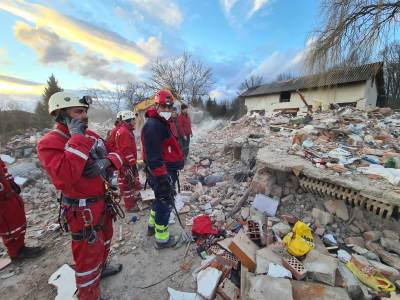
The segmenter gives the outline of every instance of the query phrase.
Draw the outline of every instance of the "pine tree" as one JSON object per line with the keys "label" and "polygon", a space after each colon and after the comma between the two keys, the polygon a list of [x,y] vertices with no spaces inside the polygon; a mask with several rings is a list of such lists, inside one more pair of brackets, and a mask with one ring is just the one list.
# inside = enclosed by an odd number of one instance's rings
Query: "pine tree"
{"label": "pine tree", "polygon": [[52,74],[47,81],[47,86],[46,86],[42,95],[42,101],[38,103],[35,109],[35,113],[37,116],[37,125],[42,128],[48,128],[52,126],[53,119],[52,118],[49,114],[48,109],[48,103],[51,96],[57,92],[60,92],[64,90],[60,87],[59,88],[58,82],[54,76],[53,74]]}

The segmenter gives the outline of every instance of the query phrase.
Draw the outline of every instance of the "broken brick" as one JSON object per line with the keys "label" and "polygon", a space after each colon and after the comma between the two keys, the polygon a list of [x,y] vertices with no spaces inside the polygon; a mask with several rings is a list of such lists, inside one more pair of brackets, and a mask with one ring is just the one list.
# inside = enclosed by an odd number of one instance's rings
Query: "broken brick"
{"label": "broken brick", "polygon": [[283,259],[283,266],[290,271],[295,279],[300,280],[304,278],[307,274],[307,271],[302,263],[296,258],[292,256],[292,257]]}
{"label": "broken brick", "polygon": [[249,269],[249,271],[254,272],[256,268],[256,251],[260,248],[256,244],[249,239],[242,229],[240,230],[237,235],[233,238],[232,242],[229,248],[235,256],[239,259],[241,263]]}

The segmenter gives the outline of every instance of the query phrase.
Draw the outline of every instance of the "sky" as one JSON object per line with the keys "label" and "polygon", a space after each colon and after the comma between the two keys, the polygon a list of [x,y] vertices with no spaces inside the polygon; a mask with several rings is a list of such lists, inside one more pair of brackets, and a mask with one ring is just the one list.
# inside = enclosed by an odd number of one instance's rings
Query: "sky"
{"label": "sky", "polygon": [[211,96],[221,100],[229,99],[237,93],[237,88],[244,79],[252,75],[260,75],[267,81],[272,80],[280,73],[299,70],[307,49],[310,33],[315,26],[318,15],[318,0],[170,0],[34,0],[0,0],[0,99],[30,99],[35,96],[39,97],[50,74],[54,74],[63,88],[71,90],[83,90],[95,88],[112,89],[117,84],[123,84],[129,81],[145,81],[149,75],[149,65],[158,57],[176,57],[186,51],[213,69],[214,84],[210,92]]}

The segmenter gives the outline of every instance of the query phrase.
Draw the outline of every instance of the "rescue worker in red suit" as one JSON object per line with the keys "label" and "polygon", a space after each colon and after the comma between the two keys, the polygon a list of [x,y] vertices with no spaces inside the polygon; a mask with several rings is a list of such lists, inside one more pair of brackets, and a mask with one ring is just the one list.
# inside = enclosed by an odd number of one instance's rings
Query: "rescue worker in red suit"
{"label": "rescue worker in red suit", "polygon": [[168,120],[172,134],[174,135],[176,139],[179,139],[178,127],[178,123],[177,116],[178,118],[177,109],[176,107],[173,107],[171,113],[171,118]]}
{"label": "rescue worker in red suit", "polygon": [[121,154],[124,163],[122,168],[119,171],[118,181],[120,190],[120,195],[124,202],[126,211],[129,212],[133,212],[138,211],[137,201],[140,199],[140,193],[141,185],[139,180],[139,176],[136,164],[137,160],[137,148],[133,131],[135,127],[135,115],[132,111],[126,110],[128,111],[122,111],[118,113],[119,121],[120,124],[115,135],[115,147],[117,152]]}
{"label": "rescue worker in red suit", "polygon": [[191,120],[189,115],[188,112],[188,107],[186,104],[182,104],[181,107],[181,112],[178,117],[178,122],[179,138],[182,149],[184,153],[185,160],[187,159],[189,152],[190,143],[190,139],[192,136]]}
{"label": "rescue worker in red suit", "polygon": [[174,98],[172,94],[169,90],[161,90],[155,94],[155,107],[146,111],[147,120],[143,127],[141,137],[142,143],[143,159],[145,163],[148,182],[155,194],[155,199],[152,205],[150,212],[148,227],[148,236],[155,235],[155,245],[157,249],[172,247],[176,245],[177,241],[169,232],[168,224],[173,205],[175,190],[175,184],[177,180],[177,172],[183,168],[184,160],[183,155],[178,142],[170,129],[168,120],[170,119]]}
{"label": "rescue worker in red suit", "polygon": [[43,251],[43,249],[39,247],[31,247],[25,246],[25,233],[27,225],[24,208],[24,203],[22,199],[19,195],[21,191],[20,187],[15,183],[12,175],[8,173],[5,163],[0,158],[0,233],[9,256],[12,261],[27,258],[34,258],[39,256]]}
{"label": "rescue worker in red suit", "polygon": [[46,134],[38,143],[38,157],[56,188],[62,192],[61,203],[61,219],[65,220],[66,226],[71,233],[72,241],[72,252],[75,263],[75,274],[79,299],[95,300],[100,299],[100,278],[116,274],[122,269],[122,264],[112,265],[106,264],[113,233],[112,221],[113,217],[112,211],[105,201],[107,175],[122,166],[122,159],[118,153],[112,152],[108,153],[103,141],[96,133],[87,129],[88,122],[87,111],[92,100],[88,96],[80,97],[70,93],[58,92],[51,96],[49,102],[49,113],[54,116],[56,121],[55,129]]}
{"label": "rescue worker in red suit", "polygon": [[107,149],[111,149],[111,151],[115,151],[115,137],[116,133],[118,130],[120,125],[119,114],[118,112],[117,117],[117,119],[114,124],[114,126],[111,131],[109,131],[107,135],[106,142]]}

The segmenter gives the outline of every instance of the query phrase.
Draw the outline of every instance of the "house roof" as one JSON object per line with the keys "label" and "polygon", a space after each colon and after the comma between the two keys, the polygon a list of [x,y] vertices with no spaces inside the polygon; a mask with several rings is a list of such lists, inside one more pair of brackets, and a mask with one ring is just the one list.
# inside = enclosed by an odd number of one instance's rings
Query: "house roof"
{"label": "house roof", "polygon": [[244,92],[241,96],[244,97],[249,97],[272,94],[287,91],[291,91],[336,85],[340,85],[345,84],[365,81],[369,79],[374,78],[377,73],[382,70],[384,63],[378,62],[345,69],[338,69],[330,71],[329,72],[301,77],[295,79],[284,81],[278,81],[252,88]]}

